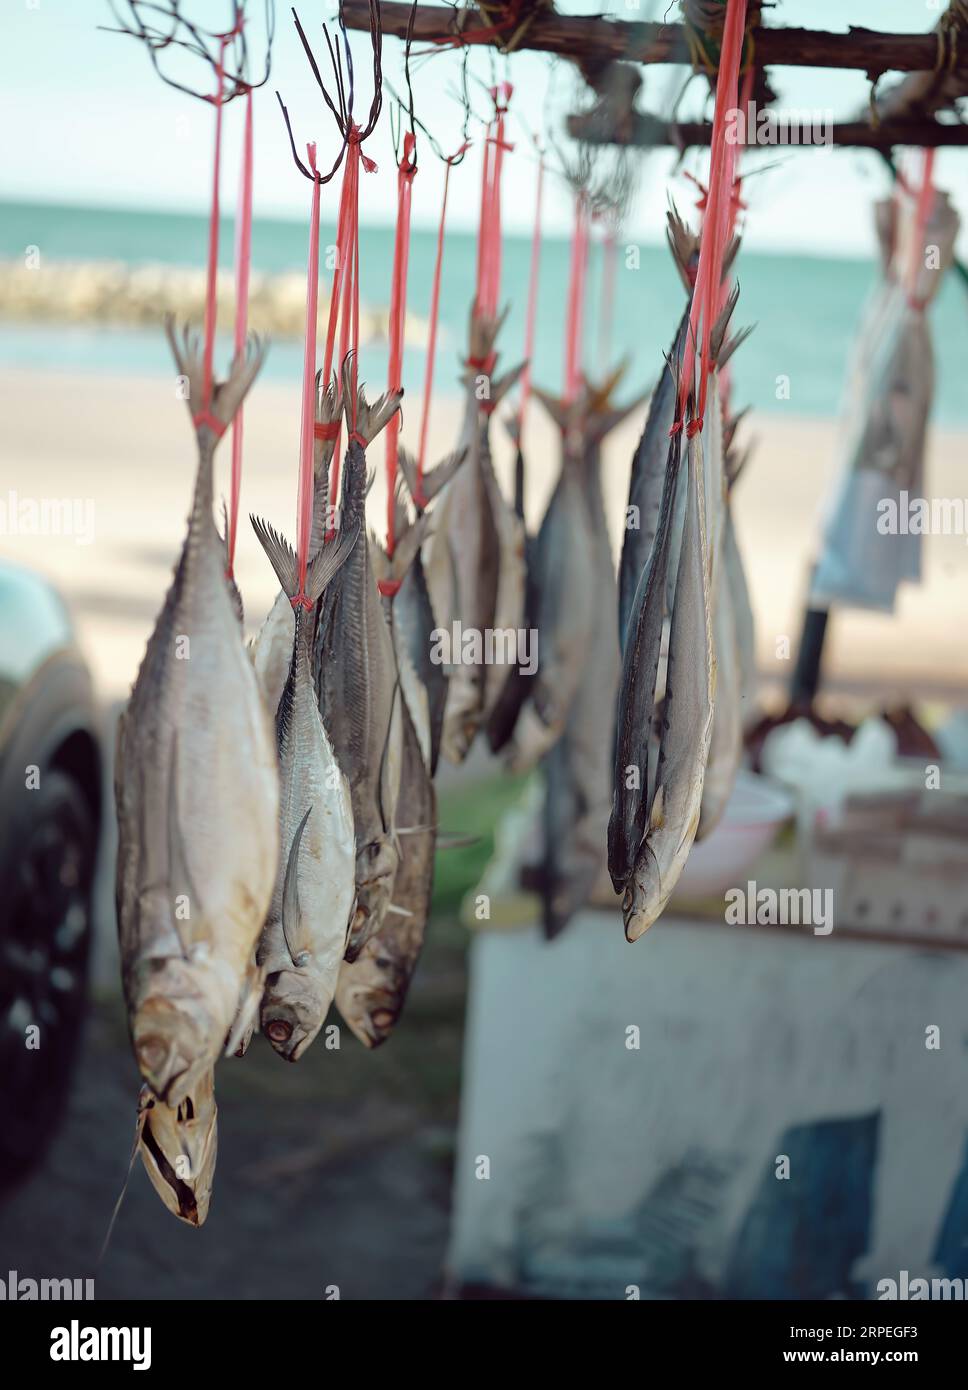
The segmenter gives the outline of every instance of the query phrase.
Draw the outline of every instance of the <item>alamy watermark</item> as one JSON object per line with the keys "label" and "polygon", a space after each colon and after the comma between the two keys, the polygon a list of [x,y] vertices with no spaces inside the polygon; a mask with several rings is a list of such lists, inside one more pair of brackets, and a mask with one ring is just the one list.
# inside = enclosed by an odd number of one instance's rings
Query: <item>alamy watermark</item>
{"label": "alamy watermark", "polygon": [[878,1300],[913,1300],[917,1301],[930,1299],[962,1301],[966,1298],[965,1280],[959,1277],[950,1278],[936,1277],[910,1277],[909,1271],[901,1270],[897,1279],[885,1278],[878,1281],[876,1286]]}
{"label": "alamy watermark", "polygon": [[729,888],[724,895],[726,923],[730,925],[801,925],[811,927],[815,935],[829,935],[833,929],[833,894],[831,889],[759,888],[755,881],[749,881],[744,888]]}
{"label": "alamy watermark", "polygon": [[14,490],[9,490],[5,498],[0,494],[0,536],[57,536],[72,537],[76,545],[91,545],[95,538],[95,503],[93,498],[39,498],[21,495]]}
{"label": "alamy watermark", "polygon": [[94,1278],[46,1278],[36,1279],[19,1275],[18,1271],[9,1269],[6,1278],[0,1277],[0,1301],[71,1301],[94,1300]]}
{"label": "alamy watermark", "polygon": [[880,499],[877,504],[876,531],[882,535],[955,535],[968,536],[968,500],[961,498],[937,498],[911,497],[907,490],[901,490],[897,498],[889,497]]}
{"label": "alamy watermark", "polygon": [[518,667],[523,674],[534,675],[537,669],[538,655],[538,634],[536,629],[513,628],[481,629],[463,626],[460,620],[455,620],[449,628],[435,628],[431,633],[430,661],[435,665],[458,666],[506,665]]}
{"label": "alamy watermark", "polygon": [[740,107],[729,109],[726,114],[725,141],[734,145],[784,146],[791,145],[814,146],[829,146],[833,144],[833,112],[829,109],[775,111],[771,108],[760,108],[754,100],[746,108]]}

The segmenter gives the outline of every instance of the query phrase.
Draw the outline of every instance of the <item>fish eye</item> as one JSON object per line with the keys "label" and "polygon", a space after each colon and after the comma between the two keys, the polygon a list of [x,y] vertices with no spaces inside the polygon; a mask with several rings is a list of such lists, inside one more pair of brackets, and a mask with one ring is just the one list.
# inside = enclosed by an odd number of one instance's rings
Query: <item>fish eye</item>
{"label": "fish eye", "polygon": [[376,966],[381,969],[387,969],[391,968],[392,963],[387,957],[378,957],[375,962]]}
{"label": "fish eye", "polygon": [[378,842],[371,842],[368,848],[369,858],[374,861],[379,855],[380,851],[380,846]]}
{"label": "fish eye", "polygon": [[289,1040],[293,1031],[293,1025],[288,1021],[281,1019],[274,1019],[267,1024],[265,1031],[267,1036],[272,1042],[283,1043]]}

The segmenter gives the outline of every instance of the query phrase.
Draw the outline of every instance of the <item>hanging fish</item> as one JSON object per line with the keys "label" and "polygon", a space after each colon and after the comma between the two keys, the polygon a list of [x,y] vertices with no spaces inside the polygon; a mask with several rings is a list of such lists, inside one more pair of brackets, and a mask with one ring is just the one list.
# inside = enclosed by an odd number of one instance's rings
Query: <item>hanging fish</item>
{"label": "hanging fish", "polygon": [[[408,701],[430,774],[435,775],[439,758],[448,688],[448,676],[443,662],[434,660],[434,633],[439,631],[419,548],[408,563],[392,608],[394,632],[400,637],[397,645],[398,661],[405,692],[412,685],[406,672],[409,666],[423,687],[424,695],[414,693]],[[416,460],[401,446],[398,456],[401,472],[419,518],[467,457],[463,450],[450,455],[418,480]],[[398,536],[409,526],[401,499],[398,509]],[[421,708],[426,704],[426,723],[418,716],[417,707]]]}
{"label": "hanging fish", "polygon": [[[213,457],[218,438],[231,421],[262,364],[263,348],[251,338],[245,356],[235,360],[228,381],[214,384],[209,411],[197,421],[198,468],[187,534],[175,573],[118,729],[115,786],[118,819],[117,912],[123,980],[134,1052],[141,1074],[157,1098],[176,1109],[214,1064],[240,1011],[260,990],[253,952],[270,901],[277,863],[278,772],[271,722],[264,706],[225,579],[224,553],[213,518]],[[168,334],[180,373],[188,379],[190,402],[203,400],[203,370],[197,339],[187,334],[178,342],[169,321]]]}
{"label": "hanging fish", "polygon": [[139,1099],[139,1152],[149,1179],[169,1210],[187,1224],[199,1227],[204,1224],[209,1210],[217,1155],[217,1113],[213,1074],[211,1070],[204,1073],[174,1108],[156,1099],[150,1088],[143,1085]]}
{"label": "hanging fish", "polygon": [[523,771],[539,760],[563,733],[578,686],[594,664],[593,648],[605,663],[602,673],[606,698],[612,666],[612,641],[600,642],[594,629],[601,618],[603,593],[615,604],[615,580],[600,484],[601,449],[604,438],[643,402],[641,397],[618,409],[611,406],[611,396],[625,369],[622,364],[598,390],[585,383],[573,402],[565,402],[536,389],[535,393],[560,429],[562,446],[560,473],[532,550],[529,574],[530,610],[536,636],[538,667],[531,679],[509,745],[509,761],[514,770]]}
{"label": "hanging fish", "polygon": [[[356,839],[356,907],[347,945],[347,959],[353,960],[369,935],[378,930],[390,900],[399,856],[393,833],[399,789],[402,732],[395,655],[378,588],[372,544],[363,537],[324,594],[318,617],[314,648],[314,674],[320,711],[338,761],[349,779]],[[343,466],[341,526],[351,531],[365,525],[366,465],[364,446],[373,440],[398,408],[403,392],[384,394],[371,407],[360,389],[353,422],[352,389],[348,375],[344,375],[344,408],[350,433]]]}
{"label": "hanging fish", "polygon": [[702,434],[697,434],[687,442],[686,511],[670,627],[667,675],[653,792],[646,801],[645,836],[636,847],[623,901],[623,913],[627,939],[634,942],[659,917],[676,885],[697,831],[712,728],[715,676],[707,543]]}
{"label": "hanging fish", "polygon": [[403,710],[403,754],[400,801],[412,823],[399,829],[399,859],[392,899],[380,930],[366,941],[355,962],[343,962],[336,991],[337,1008],[356,1037],[370,1049],[386,1041],[399,1019],[423,943],[432,895],[436,838],[436,798],[418,734],[405,704]]}
{"label": "hanging fish", "polygon": [[[331,1003],[355,905],[355,837],[349,784],[335,754],[320,713],[312,674],[313,616],[318,599],[358,545],[359,523],[319,549],[306,569],[305,594],[309,607],[295,607],[291,666],[275,718],[280,770],[280,869],[257,957],[266,977],[261,1009],[261,1028],[273,1048],[289,1061],[297,1061],[319,1033]],[[297,556],[284,539],[258,518],[252,518],[253,526],[285,593],[294,600],[300,591]]]}
{"label": "hanging fish", "polygon": [[453,762],[462,762],[511,673],[506,665],[490,668],[484,662],[484,639],[489,632],[521,626],[524,603],[524,527],[503,497],[494,474],[490,448],[490,417],[523,370],[523,363],[499,378],[494,378],[496,336],[506,315],[493,320],[471,313],[470,349],[463,376],[466,398],[465,420],[458,452],[466,451],[466,462],[442,491],[436,511],[435,528],[427,547],[426,576],[434,613],[445,632],[470,636],[480,656],[456,660],[450,675],[442,741],[443,753]]}
{"label": "hanging fish", "polygon": [[[335,518],[330,517],[329,472],[335,446],[336,432],[342,411],[342,400],[335,381],[323,387],[320,373],[316,375],[316,427],[314,445],[314,463],[312,521],[308,554],[313,555],[321,548]],[[294,615],[290,598],[280,589],[251,648],[252,659],[269,711],[276,711],[288,676],[293,650]]]}

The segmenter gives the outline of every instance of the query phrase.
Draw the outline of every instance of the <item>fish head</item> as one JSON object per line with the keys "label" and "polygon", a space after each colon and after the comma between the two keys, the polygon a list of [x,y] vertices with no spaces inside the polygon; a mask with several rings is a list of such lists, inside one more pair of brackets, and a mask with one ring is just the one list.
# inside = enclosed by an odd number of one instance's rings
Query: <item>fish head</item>
{"label": "fish head", "polygon": [[378,933],[365,942],[356,961],[342,970],[338,989],[337,1002],[343,1016],[357,1038],[371,1049],[381,1045],[390,1035],[402,1009],[410,977],[407,962],[394,952],[384,933]]}
{"label": "fish head", "polygon": [[392,835],[378,835],[361,847],[357,854],[356,865],[357,901],[350,927],[345,958],[349,961],[355,961],[364,943],[379,931],[389,906],[399,860],[399,851]]}
{"label": "fish head", "polygon": [[212,1017],[203,993],[188,976],[183,961],[169,958],[146,962],[147,968],[141,970],[137,999],[131,1011],[131,1033],[134,1053],[142,1077],[160,1101],[176,1107],[197,1080],[200,1072],[213,1060],[218,1048],[218,1031],[213,1032]]}
{"label": "fish head", "polygon": [[296,1062],[315,1039],[324,1021],[332,999],[332,983],[327,984],[322,973],[298,956],[299,964],[286,967],[267,975],[262,1001],[260,1016],[261,1029],[275,1051],[287,1061]]}
{"label": "fish head", "polygon": [[635,868],[627,886],[622,905],[626,937],[629,942],[637,940],[659,918],[666,905],[671,891],[662,885],[675,882],[670,865],[663,865],[663,850],[670,841],[670,836],[656,836],[651,830],[642,843],[637,855]]}
{"label": "fish head", "polygon": [[213,1184],[217,1150],[217,1112],[212,1071],[208,1069],[174,1108],[158,1100],[147,1086],[143,1086],[139,1103],[141,1126],[139,1149],[149,1179],[170,1211],[187,1224],[201,1226],[207,1217]]}

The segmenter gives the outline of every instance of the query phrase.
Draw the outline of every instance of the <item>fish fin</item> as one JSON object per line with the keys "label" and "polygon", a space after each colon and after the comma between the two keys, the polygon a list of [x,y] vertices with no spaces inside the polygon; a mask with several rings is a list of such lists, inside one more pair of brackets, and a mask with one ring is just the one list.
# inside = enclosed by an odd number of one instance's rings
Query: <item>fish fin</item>
{"label": "fish fin", "polygon": [[612,431],[634,412],[644,406],[649,397],[650,392],[642,392],[625,405],[600,412],[593,416],[590,423],[590,432],[593,438],[600,443]]}
{"label": "fish fin", "polygon": [[[476,312],[476,303],[472,303],[470,313],[469,350],[468,361],[484,362],[493,352],[496,339],[505,322],[510,308],[509,304],[493,318]],[[464,376],[465,381],[474,379],[475,374],[468,366],[468,374]]]}
{"label": "fish fin", "polygon": [[296,594],[298,582],[297,556],[291,545],[270,525],[254,514],[250,514],[250,520],[254,530],[270,562],[284,592],[291,597]]}
{"label": "fish fin", "polygon": [[285,943],[294,966],[297,965],[298,950],[294,950],[289,928],[297,928],[300,922],[300,910],[298,890],[298,860],[300,845],[304,830],[313,808],[311,806],[304,815],[296,830],[290,847],[284,881],[281,925]]}
{"label": "fish fin", "polygon": [[407,528],[402,537],[398,539],[389,565],[394,579],[401,580],[406,576],[429,533],[433,520],[430,513],[422,512],[414,523]]}
{"label": "fish fin", "polygon": [[[315,420],[317,424],[325,426],[335,424],[340,421],[342,413],[342,398],[336,376],[325,387],[322,382],[322,373],[320,369],[316,377],[316,403]],[[328,474],[335,447],[335,437],[321,439],[316,437],[314,449],[314,474],[318,487],[323,473]]]}
{"label": "fish fin", "polygon": [[656,790],[652,803],[649,819],[649,828],[662,828],[664,825],[664,785],[659,785]]}
{"label": "fish fin", "polygon": [[244,1055],[245,1048],[243,1042],[247,1046],[247,1033],[250,1037],[256,1020],[264,988],[266,972],[264,966],[256,966],[243,988],[234,1022],[227,1036],[224,1052],[224,1056]]}
{"label": "fish fin", "polygon": [[438,830],[436,838],[436,846],[438,850],[447,850],[474,847],[481,842],[482,837],[475,835],[442,831]]}
{"label": "fish fin", "polygon": [[399,463],[410,495],[419,512],[424,510],[427,504],[435,498],[454,475],[467,456],[468,450],[466,446],[448,455],[423,475],[419,490],[418,485],[416,460],[410,452],[401,447],[399,451]]}
{"label": "fish fin", "polygon": [[[225,427],[231,423],[261,367],[267,350],[267,341],[255,334],[249,334],[241,354],[235,355],[227,380],[212,382],[211,414]],[[201,342],[198,333],[185,325],[179,334],[172,314],[165,319],[165,329],[179,373],[187,378],[189,387],[187,398],[193,421],[203,400],[204,386],[204,371]],[[211,428],[203,424],[197,428]]]}
{"label": "fish fin", "polygon": [[723,450],[726,455],[732,447],[737,429],[742,420],[748,415],[750,407],[746,406],[728,417],[724,422],[723,429]]}
{"label": "fish fin", "polygon": [[342,566],[347,561],[359,539],[362,526],[358,521],[353,527],[340,530],[332,542],[321,547],[308,563],[305,588],[307,596],[314,604]]}
{"label": "fish fin", "polygon": [[[385,392],[375,399],[372,404],[367,401],[364,388],[361,383],[356,390],[356,432],[369,444],[380,432],[399,408],[404,394],[403,389]],[[353,429],[352,413],[353,391],[351,357],[348,353],[343,365],[343,403],[348,429]]]}
{"label": "fish fin", "polygon": [[720,348],[716,363],[720,369],[724,368],[738,347],[751,335],[756,325],[752,324],[745,327],[729,337]]}
{"label": "fish fin", "polygon": [[534,385],[532,389],[534,396],[538,399],[560,430],[564,431],[568,428],[570,420],[570,411],[568,406],[562,399],[551,394]]}
{"label": "fish fin", "polygon": [[374,467],[367,470],[364,491],[364,498],[368,498],[371,491],[374,485],[376,476],[376,468]]}
{"label": "fish fin", "polygon": [[490,393],[489,404],[492,410],[496,407],[518,380],[527,365],[528,361],[524,360],[496,380],[492,378],[490,384]]}
{"label": "fish fin", "polygon": [[677,269],[683,284],[687,291],[691,296],[695,277],[695,263],[698,256],[700,240],[698,236],[692,232],[680,216],[674,202],[667,212],[667,240]]}
{"label": "fish fin", "polygon": [[729,323],[739,297],[739,284],[734,284],[727,297],[723,307],[712,327],[710,334],[710,361],[717,365],[724,365],[721,360],[721,355]]}
{"label": "fish fin", "polygon": [[731,490],[740,475],[747,465],[758,441],[756,436],[750,440],[742,451],[738,454],[734,451],[730,451],[725,460],[728,490]]}

